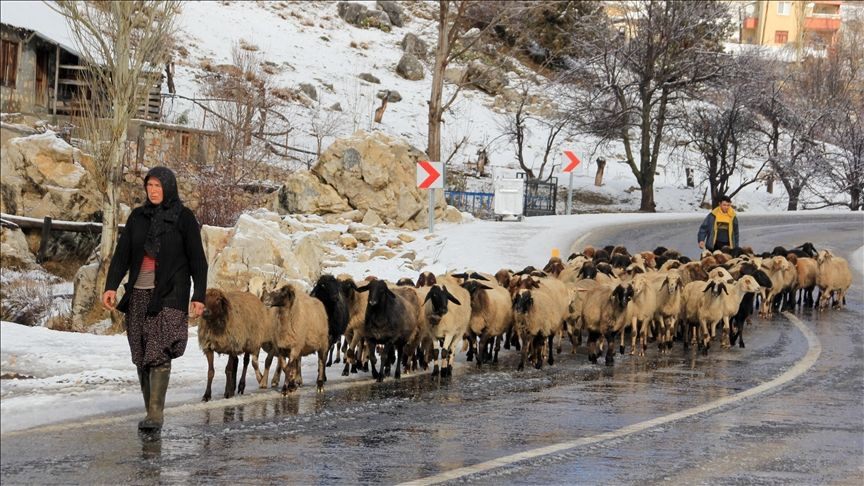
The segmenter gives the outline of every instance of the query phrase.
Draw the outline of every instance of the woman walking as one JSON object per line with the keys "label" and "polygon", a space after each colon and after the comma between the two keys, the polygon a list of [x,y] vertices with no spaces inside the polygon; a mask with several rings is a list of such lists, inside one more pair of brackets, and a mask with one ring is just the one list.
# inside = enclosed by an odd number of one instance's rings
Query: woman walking
{"label": "woman walking", "polygon": [[[201,240],[199,224],[192,211],[183,205],[178,194],[176,178],[170,168],[156,167],[148,172],[144,180],[147,202],[132,211],[121,234],[108,271],[106,287],[101,300],[105,308],[126,313],[125,320],[132,361],[136,365],[147,414],[138,426],[142,432],[157,432],[163,424],[163,413],[172,360],[183,355],[188,339],[187,310],[195,318],[203,312],[208,268]],[[127,272],[129,276],[122,299],[116,304],[116,291]],[[190,277],[195,282],[190,305]]]}

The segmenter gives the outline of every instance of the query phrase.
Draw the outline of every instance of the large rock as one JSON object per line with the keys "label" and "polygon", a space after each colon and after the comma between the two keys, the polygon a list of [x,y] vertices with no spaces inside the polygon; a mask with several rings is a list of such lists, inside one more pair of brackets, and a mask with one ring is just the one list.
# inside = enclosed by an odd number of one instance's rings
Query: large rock
{"label": "large rock", "polygon": [[320,263],[324,255],[323,244],[317,236],[308,232],[285,233],[285,225],[279,223],[279,215],[257,210],[254,214],[242,214],[234,228],[228,229],[203,226],[202,231],[202,240],[209,263],[208,287],[217,287],[230,290],[247,290],[260,293],[260,287],[277,280],[300,280],[313,283],[321,273]]}
{"label": "large rock", "polygon": [[378,0],[377,3],[378,7],[387,14],[390,22],[393,26],[399,27],[403,27],[403,11],[401,6],[399,6],[397,2],[388,0]]}
{"label": "large rock", "polygon": [[16,214],[39,218],[50,216],[55,219],[70,220],[92,220],[95,214],[101,210],[102,197],[90,175],[81,163],[88,160],[84,154],[50,132],[11,139],[0,153],[0,169],[2,176],[0,191],[2,209]]}
{"label": "large rock", "polygon": [[425,74],[423,66],[415,55],[408,53],[404,53],[396,68],[397,74],[406,79],[411,80],[421,80],[424,78]]}
{"label": "large rock", "polygon": [[30,250],[25,236],[21,230],[17,228],[7,228],[4,225],[0,231],[0,266],[6,269],[28,269],[36,266],[36,261],[34,256]]}
{"label": "large rock", "polygon": [[426,42],[421,39],[416,35],[412,33],[407,33],[403,38],[401,42],[401,46],[404,52],[412,54],[421,59],[425,59],[427,54],[428,48]]}
{"label": "large rock", "polygon": [[[367,133],[359,130],[349,138],[337,140],[324,152],[312,170],[344,197],[352,207],[361,210],[372,210],[386,223],[409,229],[416,229],[427,226],[427,216],[428,194],[416,188],[416,161],[425,159],[426,155],[401,139],[397,139],[382,132]],[[436,191],[435,205],[443,215],[445,205],[443,191]]]}
{"label": "large rock", "polygon": [[475,87],[491,95],[496,95],[509,83],[505,73],[500,69],[483,64],[481,61],[475,60],[468,65],[466,76],[467,81]]}
{"label": "large rock", "polygon": [[299,171],[291,174],[280,189],[274,195],[274,209],[281,214],[290,213],[320,214],[337,213],[344,213],[352,209],[332,186],[321,182],[315,174],[307,171]]}

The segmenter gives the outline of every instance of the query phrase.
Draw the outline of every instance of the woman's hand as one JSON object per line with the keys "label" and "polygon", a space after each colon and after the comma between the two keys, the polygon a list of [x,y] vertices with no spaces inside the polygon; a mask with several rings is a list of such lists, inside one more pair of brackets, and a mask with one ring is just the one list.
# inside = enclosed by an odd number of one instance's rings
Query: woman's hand
{"label": "woman's hand", "polygon": [[103,293],[102,298],[102,304],[104,308],[110,311],[116,310],[116,291],[112,290],[108,290]]}
{"label": "woman's hand", "polygon": [[203,313],[205,307],[202,302],[193,301],[190,303],[189,314],[195,318],[200,317]]}

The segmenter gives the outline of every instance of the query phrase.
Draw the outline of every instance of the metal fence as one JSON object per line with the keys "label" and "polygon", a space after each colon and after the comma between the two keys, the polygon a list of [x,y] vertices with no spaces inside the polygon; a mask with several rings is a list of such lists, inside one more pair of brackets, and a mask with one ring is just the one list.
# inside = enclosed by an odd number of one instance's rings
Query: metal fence
{"label": "metal fence", "polygon": [[461,211],[469,212],[477,218],[486,219],[492,219],[494,216],[493,212],[494,208],[493,204],[494,198],[494,193],[454,191],[445,191],[445,199],[448,204],[455,207]]}
{"label": "metal fence", "polygon": [[525,181],[525,188],[524,211],[525,216],[531,216],[556,215],[556,206],[558,183],[556,176],[544,181],[533,179],[529,179]]}

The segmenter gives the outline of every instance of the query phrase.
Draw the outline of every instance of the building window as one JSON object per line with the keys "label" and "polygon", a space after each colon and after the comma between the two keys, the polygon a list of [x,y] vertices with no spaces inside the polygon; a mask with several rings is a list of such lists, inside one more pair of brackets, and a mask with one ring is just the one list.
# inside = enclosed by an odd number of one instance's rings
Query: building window
{"label": "building window", "polygon": [[786,44],[788,41],[788,31],[775,31],[775,44]]}
{"label": "building window", "polygon": [[18,49],[19,43],[7,40],[2,40],[0,43],[0,79],[0,84],[6,87],[15,88],[16,84],[16,80],[18,63]]}
{"label": "building window", "polygon": [[791,14],[792,2],[790,1],[779,1],[777,5],[778,5],[778,15],[787,16]]}

